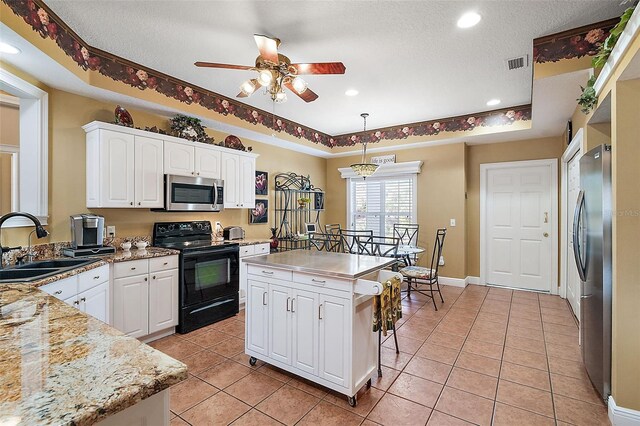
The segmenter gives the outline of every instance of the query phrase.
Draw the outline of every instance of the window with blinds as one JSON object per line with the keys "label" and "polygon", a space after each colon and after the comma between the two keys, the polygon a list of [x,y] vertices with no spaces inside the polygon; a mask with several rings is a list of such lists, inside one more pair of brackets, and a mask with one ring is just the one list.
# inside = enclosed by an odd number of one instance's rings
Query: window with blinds
{"label": "window with blinds", "polygon": [[416,204],[416,179],[415,175],[405,175],[380,178],[369,178],[365,180],[355,179],[350,180],[350,193],[349,210],[350,228],[358,230],[372,230],[375,235],[393,236],[393,225],[397,223],[402,224],[415,223]]}

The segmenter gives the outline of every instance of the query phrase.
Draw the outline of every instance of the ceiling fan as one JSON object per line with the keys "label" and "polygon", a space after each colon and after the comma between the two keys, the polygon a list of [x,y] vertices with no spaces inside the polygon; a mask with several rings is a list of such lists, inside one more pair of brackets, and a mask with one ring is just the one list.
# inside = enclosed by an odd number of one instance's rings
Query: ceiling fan
{"label": "ceiling fan", "polygon": [[254,38],[260,53],[255,62],[255,66],[249,66],[203,62],[195,62],[195,66],[200,67],[219,68],[258,71],[258,77],[250,79],[242,83],[240,87],[240,93],[236,96],[241,98],[248,97],[261,87],[265,87],[274,102],[284,102],[287,98],[284,87],[290,90],[306,102],[311,102],[317,99],[318,95],[307,87],[307,83],[299,76],[306,74],[318,75],[323,74],[344,74],[346,69],[342,62],[310,63],[292,63],[288,57],[279,53],[278,48],[281,40],[254,33]]}

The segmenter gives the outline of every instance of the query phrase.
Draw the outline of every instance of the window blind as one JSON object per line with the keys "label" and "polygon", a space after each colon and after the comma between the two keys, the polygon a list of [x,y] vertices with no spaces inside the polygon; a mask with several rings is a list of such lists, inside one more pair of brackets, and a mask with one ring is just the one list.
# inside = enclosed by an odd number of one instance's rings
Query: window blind
{"label": "window blind", "polygon": [[372,230],[375,235],[393,236],[393,225],[397,223],[402,224],[415,223],[415,176],[407,175],[365,180],[351,179],[350,184],[350,225],[352,229],[363,230]]}

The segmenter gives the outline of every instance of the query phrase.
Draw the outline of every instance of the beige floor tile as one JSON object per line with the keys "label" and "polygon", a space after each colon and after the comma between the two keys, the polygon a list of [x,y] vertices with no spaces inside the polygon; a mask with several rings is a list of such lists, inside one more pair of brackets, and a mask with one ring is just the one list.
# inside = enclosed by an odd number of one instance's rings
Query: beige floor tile
{"label": "beige floor tile", "polygon": [[429,380],[443,384],[445,383],[452,368],[451,365],[446,364],[420,357],[414,357],[405,368],[404,372]]}
{"label": "beige floor tile", "polygon": [[397,355],[395,349],[390,349],[386,347],[381,347],[381,365],[398,370],[402,370],[412,358],[412,355],[402,352]]}
{"label": "beige floor tile", "polygon": [[419,377],[404,373],[402,373],[395,381],[388,391],[388,392],[428,407],[433,408],[442,390],[443,386],[444,385],[424,379]]}
{"label": "beige floor tile", "polygon": [[495,399],[498,380],[497,378],[487,375],[464,369],[458,367],[454,367],[445,385],[480,396],[491,399]]}
{"label": "beige floor tile", "polygon": [[244,334],[245,330],[245,326],[244,321],[234,321],[220,328],[220,331],[229,335],[238,337],[240,335]]}
{"label": "beige floor tile", "polygon": [[455,364],[456,367],[460,367],[469,370],[496,377],[499,375],[501,362],[499,360],[478,355],[466,352],[461,352]]}
{"label": "beige floor tile", "polygon": [[477,321],[487,321],[492,322],[503,325],[506,325],[508,321],[508,316],[506,315],[498,314],[483,312],[482,311],[478,314],[477,319]]}
{"label": "beige floor tile", "polygon": [[209,347],[219,343],[230,338],[230,336],[219,331],[213,330],[208,331],[200,333],[193,335],[191,333],[184,335],[184,339],[203,347]]}
{"label": "beige floor tile", "polygon": [[266,375],[254,371],[226,388],[225,392],[231,395],[249,405],[254,406],[282,387],[284,383]]}
{"label": "beige floor tile", "polygon": [[333,391],[329,392],[325,397],[324,400],[363,417],[367,416],[385,393],[382,391],[373,387],[368,389],[364,386],[357,394],[357,403],[356,407],[351,407],[348,403],[346,396]]}
{"label": "beige floor tile", "polygon": [[474,326],[470,332],[468,338],[471,339],[480,341],[499,345],[503,345],[505,340],[505,332],[501,329],[496,329],[492,330],[482,326],[476,327]]}
{"label": "beige floor tile", "polygon": [[547,343],[546,346],[548,356],[553,357],[560,358],[571,361],[582,362],[582,357],[581,352],[579,347],[575,346],[575,347]]}
{"label": "beige floor tile", "polygon": [[544,355],[532,352],[517,349],[509,347],[505,347],[503,361],[505,361],[546,371],[548,370],[547,361],[547,357]]}
{"label": "beige floor tile", "polygon": [[454,364],[459,352],[458,350],[428,343],[426,343],[417,351],[416,356],[417,356],[441,362],[452,365]]}
{"label": "beige floor tile", "polygon": [[445,387],[436,405],[436,410],[479,425],[490,425],[494,405],[493,401],[476,395],[446,386]]}
{"label": "beige floor tile", "polygon": [[434,410],[431,415],[427,424],[427,426],[471,426],[474,424],[438,411]]}
{"label": "beige floor tile", "polygon": [[269,365],[270,364],[266,364],[257,370],[258,371],[263,374],[265,374],[276,379],[285,383],[288,383],[294,376],[292,374],[273,366]]}
{"label": "beige floor tile", "polygon": [[433,329],[433,327],[404,324],[399,328],[397,330],[397,335],[423,341],[430,335]]}
{"label": "beige floor tile", "polygon": [[579,340],[577,335],[570,336],[549,331],[545,330],[544,335],[545,342],[554,344],[574,347],[579,345]]}
{"label": "beige floor tile", "polygon": [[532,412],[497,402],[495,408],[493,426],[512,426],[516,425],[521,426],[555,426],[555,420]]}
{"label": "beige floor tile", "polygon": [[505,346],[537,353],[545,355],[546,354],[545,345],[543,341],[522,337],[512,336],[508,336],[505,342]]}
{"label": "beige floor tile", "polygon": [[220,363],[225,361],[226,358],[216,353],[206,350],[196,353],[183,359],[182,362],[186,364],[189,372],[193,374],[197,374]]}
{"label": "beige floor tile", "polygon": [[610,423],[608,418],[607,409],[604,405],[596,405],[555,394],[554,397],[556,415],[558,420],[576,425],[595,426],[609,425]]}
{"label": "beige floor tile", "polygon": [[238,354],[244,352],[244,340],[232,337],[230,338],[210,347],[209,349],[217,353],[226,357],[231,357]]}
{"label": "beige floor tile", "polygon": [[[425,339],[415,339],[407,337],[401,336],[397,336],[398,342],[398,347],[401,352],[407,353],[413,355],[422,345]],[[389,338],[383,343],[383,347],[394,350],[395,352],[395,343],[393,337]]]}
{"label": "beige floor tile", "polygon": [[461,349],[464,343],[465,339],[464,337],[446,333],[435,331],[428,337],[426,343],[433,344],[459,350]]}
{"label": "beige floor tile", "polygon": [[155,348],[168,355],[171,357],[181,361],[198,352],[202,351],[204,349],[202,347],[186,340],[180,338],[176,338],[176,339],[158,344],[159,346]]}
{"label": "beige floor tile", "polygon": [[571,326],[576,324],[574,319],[570,316],[561,315],[543,314],[542,319],[544,323],[549,323],[567,326]]}
{"label": "beige floor tile", "polygon": [[603,401],[597,391],[596,391],[588,378],[578,379],[551,373],[551,382],[554,395],[555,394],[573,398],[585,402],[587,402],[599,405],[603,404]]}
{"label": "beige floor tile", "polygon": [[462,351],[500,360],[502,357],[503,350],[503,346],[501,345],[485,342],[480,341],[472,339],[467,339],[463,347]]}
{"label": "beige floor tile", "polygon": [[294,424],[304,417],[320,400],[320,399],[300,390],[288,385],[285,385],[256,406],[258,410],[283,423],[290,425]]}
{"label": "beige floor tile", "polygon": [[250,373],[253,370],[230,360],[219,364],[198,374],[198,377],[214,386],[218,387],[219,389],[223,389],[239,380]]}
{"label": "beige floor tile", "polygon": [[513,326],[532,329],[535,330],[542,331],[542,322],[539,320],[531,320],[520,318],[515,318],[511,317],[509,321],[509,326],[513,325]]}
{"label": "beige floor tile", "polygon": [[170,388],[170,408],[174,413],[179,414],[196,405],[219,391],[217,388],[195,377],[190,375],[188,379],[175,385]]}
{"label": "beige floor tile", "polygon": [[510,318],[523,319],[534,321],[540,321],[540,312],[534,310],[512,309],[510,312]]}
{"label": "beige floor tile", "polygon": [[249,363],[250,357],[250,356],[244,353],[240,353],[228,358],[252,369],[257,369],[265,365],[265,361],[257,360],[255,366],[253,366]]}
{"label": "beige floor tile", "polygon": [[557,374],[561,374],[578,379],[588,379],[587,373],[584,364],[581,362],[565,360],[565,359],[553,357],[548,358],[550,372]]}
{"label": "beige floor tile", "polygon": [[248,411],[251,407],[232,397],[223,392],[219,392],[192,408],[183,413],[181,417],[194,426],[228,425]]}
{"label": "beige floor tile", "polygon": [[541,370],[504,361],[503,361],[500,373],[500,378],[506,380],[528,386],[537,388],[546,391],[551,391],[551,388],[549,380],[549,372]]}
{"label": "beige floor tile", "polygon": [[188,423],[181,418],[179,417],[175,417],[170,420],[170,426],[189,426],[189,423]]}
{"label": "beige floor tile", "polygon": [[328,394],[329,389],[305,379],[300,377],[293,377],[287,384],[295,388],[303,391],[319,398],[323,398]]}
{"label": "beige floor tile", "polygon": [[542,330],[533,330],[529,328],[515,326],[510,324],[507,330],[507,336],[522,337],[542,341],[544,341],[544,335]]}
{"label": "beige floor tile", "polygon": [[551,393],[530,387],[500,379],[496,400],[503,403],[550,417],[554,417],[554,413]]}
{"label": "beige floor tile", "polygon": [[577,325],[567,326],[549,323],[544,323],[544,330],[545,332],[549,331],[553,333],[561,334],[569,336],[577,337],[579,332]]}
{"label": "beige floor tile", "polygon": [[392,385],[396,378],[400,375],[400,371],[390,368],[383,366],[382,369],[382,377],[378,377],[378,373],[376,370],[372,375],[372,386],[378,389],[385,391]]}
{"label": "beige floor tile", "polygon": [[435,331],[451,334],[463,337],[466,337],[470,330],[471,326],[461,324],[453,322],[444,322],[444,319],[435,329]]}
{"label": "beige floor tile", "polygon": [[232,423],[233,426],[277,426],[283,424],[266,415],[255,409],[252,409]]}
{"label": "beige floor tile", "polygon": [[393,426],[397,425],[412,426],[421,426],[425,425],[431,412],[431,409],[422,405],[410,401],[387,393],[384,396],[368,416],[369,419],[379,424]]}
{"label": "beige floor tile", "polygon": [[365,419],[349,411],[339,407],[326,401],[321,401],[308,414],[307,413],[297,425],[306,426],[332,426],[336,425],[345,426],[356,426],[361,424]]}

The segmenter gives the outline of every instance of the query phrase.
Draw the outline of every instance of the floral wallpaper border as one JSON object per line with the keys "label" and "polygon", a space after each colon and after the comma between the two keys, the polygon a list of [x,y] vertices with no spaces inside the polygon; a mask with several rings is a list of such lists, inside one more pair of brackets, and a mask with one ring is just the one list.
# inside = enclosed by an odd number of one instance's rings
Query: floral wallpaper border
{"label": "floral wallpaper border", "polygon": [[43,38],[51,39],[84,70],[95,71],[114,80],[142,90],[154,90],[161,94],[187,104],[196,104],[224,116],[231,115],[254,125],[262,125],[270,129],[332,148],[338,146],[351,146],[366,140],[370,143],[376,143],[383,140],[404,139],[410,136],[430,136],[445,132],[471,131],[478,127],[502,126],[531,119],[531,104],[513,108],[395,126],[386,128],[333,137],[325,133],[272,114],[191,84],[88,45],[40,0],[2,0],[16,15],[22,17],[27,24]]}
{"label": "floral wallpaper border", "polygon": [[535,63],[557,62],[564,59],[569,59],[578,58],[586,56],[595,56],[602,44],[608,36],[611,29],[619,20],[619,18],[614,18],[563,32],[539,38],[533,40],[533,59]]}

